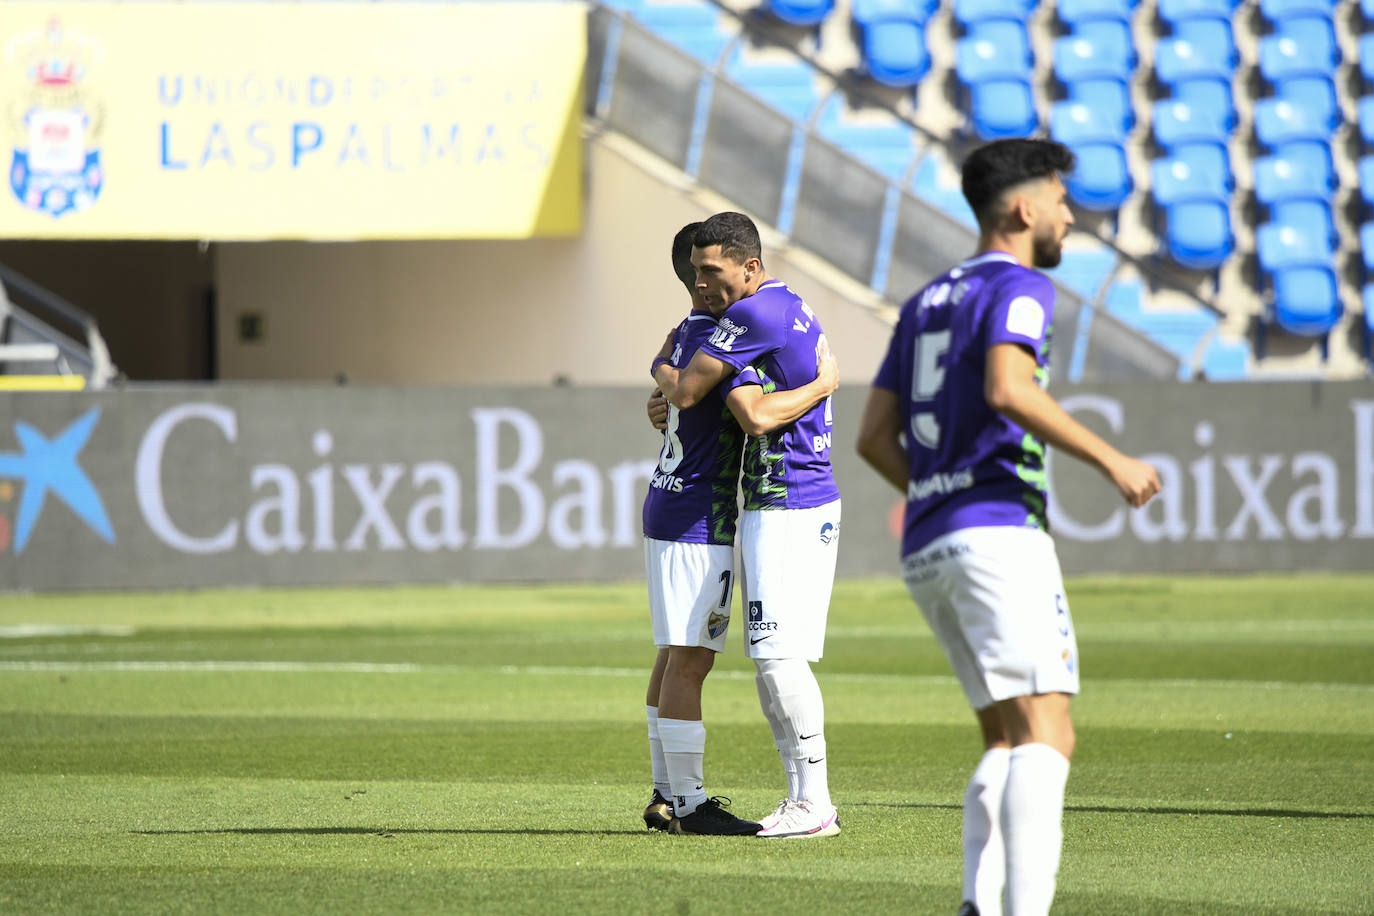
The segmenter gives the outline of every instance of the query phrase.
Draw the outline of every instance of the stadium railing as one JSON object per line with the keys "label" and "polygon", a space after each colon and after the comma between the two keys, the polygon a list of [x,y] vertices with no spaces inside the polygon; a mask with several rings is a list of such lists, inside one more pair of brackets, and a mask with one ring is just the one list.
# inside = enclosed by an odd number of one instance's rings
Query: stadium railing
{"label": "stadium railing", "polygon": [[119,374],[94,318],[83,310],[4,265],[0,265],[0,390],[61,390],[106,388]]}

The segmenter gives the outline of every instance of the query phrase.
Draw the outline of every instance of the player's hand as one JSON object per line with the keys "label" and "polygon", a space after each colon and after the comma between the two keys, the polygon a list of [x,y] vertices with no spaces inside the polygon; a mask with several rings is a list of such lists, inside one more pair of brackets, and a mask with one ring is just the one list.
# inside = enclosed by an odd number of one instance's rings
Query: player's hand
{"label": "player's hand", "polygon": [[646,406],[647,414],[652,426],[656,429],[662,430],[667,428],[667,423],[669,412],[669,402],[659,389],[655,388],[651,393]]}
{"label": "player's hand", "polygon": [[838,388],[838,373],[837,362],[833,353],[830,349],[827,338],[823,335],[819,338],[816,349],[817,355],[817,382],[823,387],[826,397]]}
{"label": "player's hand", "polygon": [[1136,508],[1143,506],[1162,488],[1156,469],[1147,463],[1127,456],[1123,456],[1110,468],[1109,473],[1112,480],[1127,503]]}

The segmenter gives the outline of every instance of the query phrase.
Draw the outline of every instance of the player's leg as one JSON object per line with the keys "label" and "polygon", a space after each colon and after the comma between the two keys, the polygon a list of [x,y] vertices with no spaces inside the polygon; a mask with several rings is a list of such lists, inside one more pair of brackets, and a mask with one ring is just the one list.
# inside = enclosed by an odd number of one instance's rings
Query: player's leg
{"label": "player's leg", "polygon": [[963,570],[949,558],[948,543],[957,539],[957,535],[943,537],[903,560],[903,578],[913,598],[945,654],[973,709],[980,728],[984,751],[967,784],[963,808],[963,913],[976,913],[985,916],[1000,916],[1005,875],[1005,851],[1000,825],[1002,799],[1006,778],[1009,749],[998,710],[992,699],[978,659],[962,627],[955,600],[963,600],[967,584]]}
{"label": "player's leg", "polygon": [[658,707],[660,690],[669,655],[668,648],[660,648],[657,653],[646,693],[646,716],[650,749],[652,775],[654,784],[649,805],[645,809],[643,817],[647,827],[651,829],[667,830],[673,813],[670,799],[671,793],[668,780],[666,763],[658,730]]}
{"label": "player's leg", "polygon": [[839,821],[828,790],[828,755],[824,727],[824,702],[809,662],[821,658],[838,545],[841,504],[837,501],[815,509],[748,511],[742,526],[747,616],[746,651],[756,662],[759,696],[789,782],[788,796],[764,822],[763,837],[819,837],[839,833]]}
{"label": "player's leg", "polygon": [[659,733],[663,749],[675,815],[680,818],[693,813],[708,798],[704,788],[704,756],[706,733],[701,714],[702,685],[714,662],[715,652],[703,646],[671,646],[668,650],[668,660],[660,693],[659,708]]}

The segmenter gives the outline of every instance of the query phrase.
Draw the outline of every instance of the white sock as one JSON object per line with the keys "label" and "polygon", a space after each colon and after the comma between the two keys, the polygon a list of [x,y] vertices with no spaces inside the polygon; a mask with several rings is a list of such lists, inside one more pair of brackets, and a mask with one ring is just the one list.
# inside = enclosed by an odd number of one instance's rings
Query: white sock
{"label": "white sock", "polygon": [[1007,748],[991,748],[986,751],[972,775],[965,793],[963,809],[963,845],[964,867],[963,900],[974,902],[981,916],[1001,916],[1002,892],[1006,874],[1005,847],[1000,827],[1002,801],[1007,778],[1010,754]]}
{"label": "white sock", "polygon": [[775,714],[781,722],[786,744],[784,758],[791,756],[797,771],[797,798],[820,808],[828,808],[832,805],[829,793],[824,732],[824,707],[820,688],[806,659],[756,659],[756,665],[771,694]]}
{"label": "white sock", "polygon": [[675,813],[679,818],[693,813],[707,798],[704,788],[703,762],[706,731],[702,721],[659,718],[658,725]]}
{"label": "white sock", "polygon": [[761,708],[772,733],[775,745],[778,751],[787,781],[787,798],[794,799],[798,797],[798,774],[795,760],[786,750],[790,745],[782,722],[775,711],[774,704],[768,685],[762,674],[756,674],[756,684]]}
{"label": "white sock", "polygon": [[647,720],[653,782],[655,789],[663,796],[667,798],[671,795],[663,749],[658,730],[658,711],[656,706],[646,706],[646,716]]}
{"label": "white sock", "polygon": [[1062,843],[1062,817],[1064,793],[1070,762],[1055,749],[1040,742],[1014,747],[1010,753],[1007,779],[1001,809],[1001,824],[1006,850],[1006,874],[1005,899],[1008,916],[1030,916],[1048,913],[1054,893]]}

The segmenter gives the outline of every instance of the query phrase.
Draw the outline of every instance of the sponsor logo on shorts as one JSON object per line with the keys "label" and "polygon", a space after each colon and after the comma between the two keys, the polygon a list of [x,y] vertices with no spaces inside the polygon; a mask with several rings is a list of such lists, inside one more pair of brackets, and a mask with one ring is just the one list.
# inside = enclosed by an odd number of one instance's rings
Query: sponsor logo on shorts
{"label": "sponsor logo on shorts", "polygon": [[[771,637],[778,628],[778,624],[773,621],[764,621],[763,603],[759,601],[749,601],[748,606],[748,628],[751,633],[750,641],[752,645]],[[762,633],[767,635],[755,635]]]}
{"label": "sponsor logo on shorts", "polygon": [[826,522],[821,526],[819,536],[821,543],[828,545],[838,537],[839,533],[839,525]]}
{"label": "sponsor logo on shorts", "polygon": [[1064,595],[1058,593],[1055,598],[1056,606],[1056,620],[1058,627],[1059,634],[1066,638],[1070,636],[1071,630],[1069,619],[1067,603]]}
{"label": "sponsor logo on shorts", "polygon": [[1061,651],[1061,659],[1064,663],[1068,672],[1072,674],[1075,672],[1076,662],[1073,653],[1067,649]]}
{"label": "sponsor logo on shorts", "polygon": [[707,625],[707,631],[711,639],[716,639],[723,635],[728,628],[730,617],[728,611],[723,613],[718,611],[714,611],[709,614]]}

